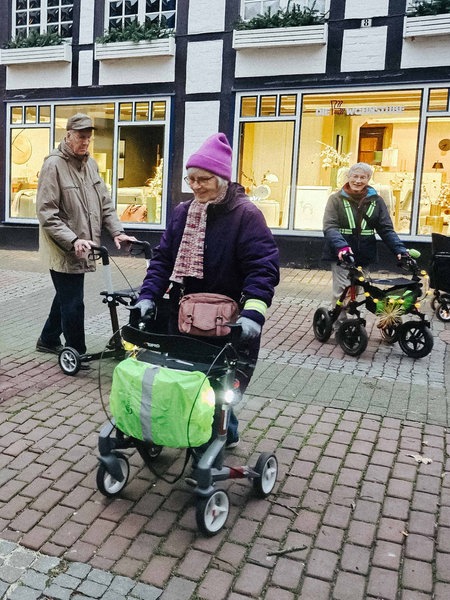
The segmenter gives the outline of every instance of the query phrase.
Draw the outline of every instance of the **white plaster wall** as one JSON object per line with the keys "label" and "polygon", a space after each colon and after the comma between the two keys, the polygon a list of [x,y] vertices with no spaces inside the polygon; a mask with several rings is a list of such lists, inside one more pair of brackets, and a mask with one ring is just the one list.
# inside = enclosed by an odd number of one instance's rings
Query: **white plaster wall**
{"label": "white plaster wall", "polygon": [[175,57],[165,57],[148,57],[113,60],[106,60],[100,61],[99,74],[99,85],[109,85],[142,83],[155,82],[170,82],[175,80]]}
{"label": "white plaster wall", "polygon": [[78,76],[78,86],[88,86],[92,85],[93,63],[93,53],[92,49],[87,51],[80,51],[79,55]]}
{"label": "white plaster wall", "polygon": [[189,9],[188,34],[195,34],[213,32],[224,31],[225,7],[226,0],[190,0]]}
{"label": "white plaster wall", "polygon": [[344,31],[341,67],[341,72],[383,70],[385,66],[387,27],[383,26]]}
{"label": "white plaster wall", "polygon": [[319,73],[324,73],[326,69],[326,45],[318,47],[317,46],[309,47],[307,46],[293,47],[247,49],[237,51],[236,56],[235,77],[242,77],[274,76],[287,75]]}
{"label": "white plaster wall", "polygon": [[401,61],[401,68],[429,67],[440,66],[448,67],[450,62],[449,58],[450,54],[450,36],[431,36],[429,37],[417,37],[413,40],[408,38],[403,40],[403,45]]}
{"label": "white plaster wall", "polygon": [[89,44],[93,42],[94,11],[95,3],[91,0],[80,0],[80,23],[79,44]]}
{"label": "white plaster wall", "polygon": [[[220,104],[218,101],[202,101],[198,102],[186,102],[185,109],[184,153],[183,156],[183,164],[184,166],[189,156],[199,148],[206,138],[213,134],[218,132]],[[182,183],[184,192],[189,192],[190,188],[183,181]],[[183,170],[183,178],[185,173]]]}
{"label": "white plaster wall", "polygon": [[217,92],[221,90],[223,40],[212,40],[214,41],[196,42],[192,42],[188,44],[186,70],[186,93]]}
{"label": "white plaster wall", "polygon": [[42,65],[35,63],[24,65],[7,66],[6,89],[40,89],[56,87],[63,88],[67,88],[71,86],[71,63],[63,62],[57,62],[53,63],[42,63]]}
{"label": "white plaster wall", "polygon": [[356,18],[364,19],[378,16],[386,16],[388,13],[389,0],[345,0],[345,19]]}

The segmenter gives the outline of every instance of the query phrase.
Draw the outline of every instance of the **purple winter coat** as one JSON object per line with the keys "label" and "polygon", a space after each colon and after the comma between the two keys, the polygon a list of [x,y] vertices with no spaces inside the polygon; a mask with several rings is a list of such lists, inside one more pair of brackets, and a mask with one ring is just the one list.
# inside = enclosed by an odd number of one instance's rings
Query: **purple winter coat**
{"label": "purple winter coat", "polygon": [[[236,183],[230,183],[225,199],[222,203],[208,205],[204,253],[204,278],[200,280],[195,278],[185,278],[184,293],[206,292],[224,294],[241,303],[247,299],[258,299],[271,306],[275,286],[279,283],[279,253],[273,236],[266,224],[263,214],[247,197],[242,186]],[[191,200],[175,207],[166,231],[162,235],[159,245],[156,249],[142,286],[139,299],[160,299],[167,290],[182,237]],[[246,316],[261,324],[266,320],[259,312],[242,310],[241,315]],[[178,305],[180,294],[180,285],[174,284],[170,294],[174,310]]]}

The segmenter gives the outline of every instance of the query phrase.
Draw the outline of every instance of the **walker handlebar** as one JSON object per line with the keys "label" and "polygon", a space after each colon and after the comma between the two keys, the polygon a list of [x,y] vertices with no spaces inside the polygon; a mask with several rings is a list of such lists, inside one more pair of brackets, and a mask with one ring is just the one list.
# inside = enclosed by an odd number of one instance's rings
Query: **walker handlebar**
{"label": "walker handlebar", "polygon": [[[129,242],[130,246],[129,253],[133,256],[138,256],[142,254],[144,255],[145,259],[150,260],[152,252],[151,246],[149,242],[140,240]],[[109,253],[108,249],[104,246],[92,245],[89,254],[90,258],[97,260],[101,259],[103,265],[109,265]]]}

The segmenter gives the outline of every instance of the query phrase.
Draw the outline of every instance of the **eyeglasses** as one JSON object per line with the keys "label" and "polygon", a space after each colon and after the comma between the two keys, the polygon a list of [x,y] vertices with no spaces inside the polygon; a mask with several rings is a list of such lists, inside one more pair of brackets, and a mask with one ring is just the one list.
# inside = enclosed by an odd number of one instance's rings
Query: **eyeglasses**
{"label": "eyeglasses", "polygon": [[204,185],[209,181],[215,177],[213,174],[212,176],[206,177],[196,177],[198,178],[187,176],[183,179],[187,185],[192,186],[195,182],[199,185]]}

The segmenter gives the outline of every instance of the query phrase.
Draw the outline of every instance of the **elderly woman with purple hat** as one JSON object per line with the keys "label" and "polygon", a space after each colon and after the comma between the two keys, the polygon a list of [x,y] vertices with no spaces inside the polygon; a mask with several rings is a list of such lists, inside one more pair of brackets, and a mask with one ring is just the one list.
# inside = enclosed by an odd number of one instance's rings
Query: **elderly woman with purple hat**
{"label": "elderly woman with purple hat", "polygon": [[[169,319],[169,331],[177,332],[177,314],[181,294],[204,292],[223,294],[235,300],[240,305],[240,315],[238,321],[242,328],[241,341],[248,346],[249,353],[255,364],[259,351],[261,331],[265,320],[265,314],[272,301],[275,286],[279,283],[279,259],[277,246],[261,212],[248,198],[242,186],[231,182],[232,162],[232,148],[223,132],[210,136],[186,162],[187,175],[185,180],[192,190],[193,198],[176,206],[153,257],[142,286],[139,301],[135,306],[143,316],[154,309],[157,301],[161,299],[170,285],[169,293],[172,313]],[[237,418],[232,413],[227,439],[227,448],[235,447],[239,441]],[[240,375],[240,390],[244,393],[253,371]]]}

